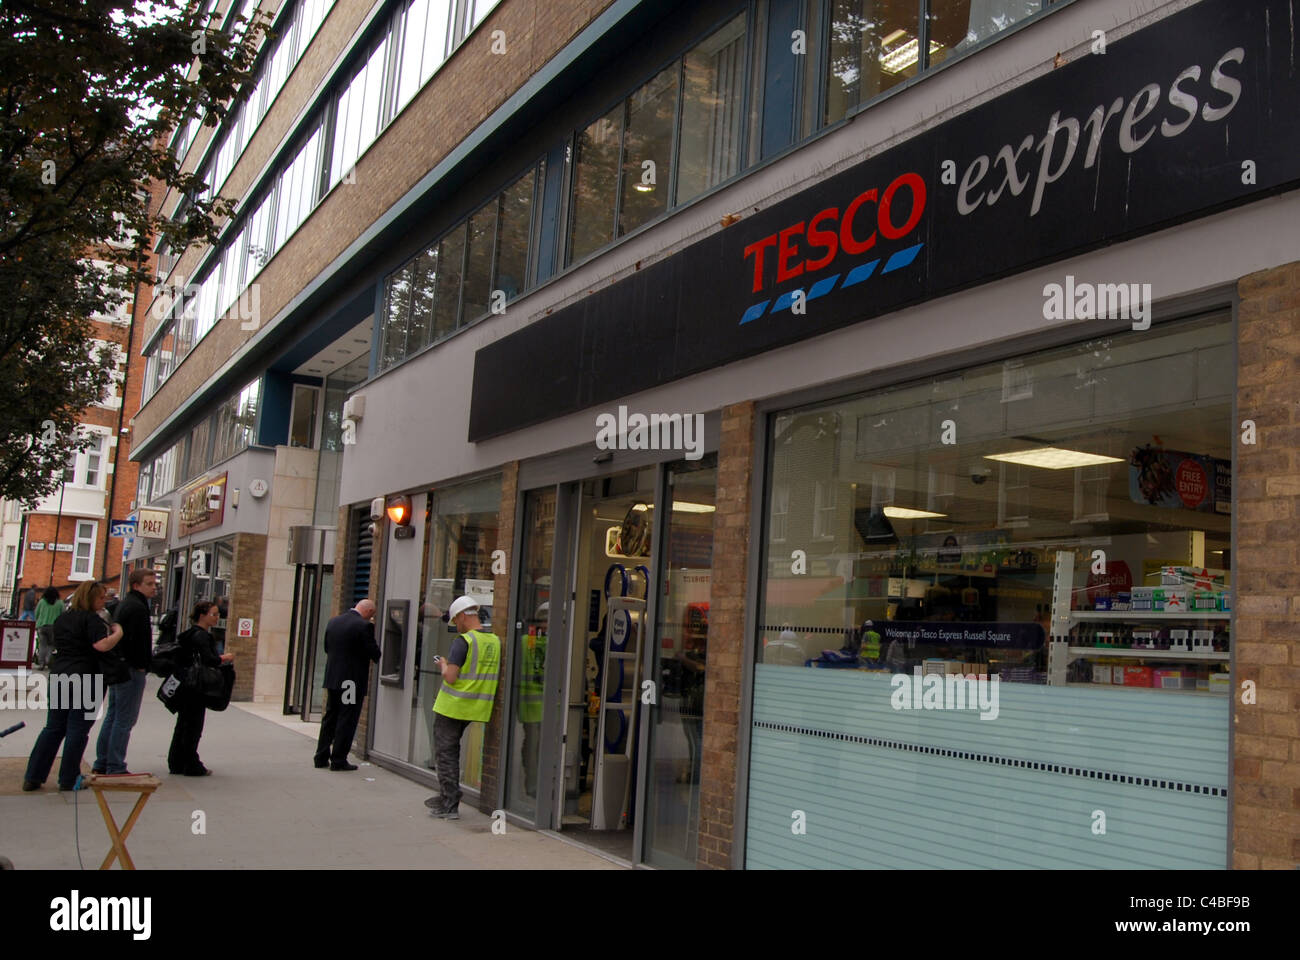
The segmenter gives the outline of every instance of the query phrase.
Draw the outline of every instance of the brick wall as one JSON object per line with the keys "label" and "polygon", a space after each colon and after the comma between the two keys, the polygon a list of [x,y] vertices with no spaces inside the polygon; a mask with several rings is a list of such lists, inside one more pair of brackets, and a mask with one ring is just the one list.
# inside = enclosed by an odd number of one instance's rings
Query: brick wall
{"label": "brick wall", "polygon": [[485,813],[491,813],[503,801],[502,786],[502,747],[506,701],[510,694],[509,674],[507,661],[511,631],[508,618],[511,578],[514,572],[514,557],[510,555],[513,549],[517,494],[518,461],[505,464],[502,470],[501,491],[496,548],[507,551],[507,572],[495,575],[493,603],[497,626],[495,630],[502,643],[502,656],[498,691],[490,719],[484,734],[482,781],[478,808]]}
{"label": "brick wall", "polygon": [[[1233,563],[1237,608],[1235,645],[1238,689],[1233,694],[1234,771],[1233,866],[1239,868],[1293,869],[1300,864],[1300,569],[1296,543],[1300,542],[1300,395],[1295,384],[1300,371],[1300,262],[1245,276],[1239,283],[1238,420],[1256,422],[1257,443],[1242,443],[1240,422],[1234,425],[1238,455],[1234,489],[1237,532]],[[1256,703],[1244,705],[1241,683],[1248,680],[1256,685]]]}
{"label": "brick wall", "polygon": [[[236,682],[231,699],[241,701],[253,700],[259,634],[262,624],[260,616],[265,566],[267,537],[262,534],[238,533],[234,539],[234,564],[226,639],[226,651],[235,653]],[[254,629],[252,638],[237,637],[237,622],[240,617],[254,618]]]}
{"label": "brick wall", "polygon": [[718,463],[717,508],[714,516],[713,569],[710,594],[709,635],[704,710],[697,867],[723,869],[733,866],[734,810],[736,799],[738,729],[743,658],[745,599],[748,563],[751,479],[753,464],[754,403],[747,402],[723,408]]}

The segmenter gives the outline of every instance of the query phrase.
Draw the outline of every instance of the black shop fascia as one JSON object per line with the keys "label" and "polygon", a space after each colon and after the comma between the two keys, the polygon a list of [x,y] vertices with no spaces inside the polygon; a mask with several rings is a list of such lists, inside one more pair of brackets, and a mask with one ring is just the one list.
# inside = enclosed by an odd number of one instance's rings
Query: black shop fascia
{"label": "black shop fascia", "polygon": [[[1300,75],[1290,68],[1286,0],[1242,4],[1229,0],[1206,0],[1186,9],[935,127],[787,198],[477,351],[468,439],[478,441],[609,401],[938,297],[1300,186]],[[530,373],[541,354],[554,374],[541,382]]]}

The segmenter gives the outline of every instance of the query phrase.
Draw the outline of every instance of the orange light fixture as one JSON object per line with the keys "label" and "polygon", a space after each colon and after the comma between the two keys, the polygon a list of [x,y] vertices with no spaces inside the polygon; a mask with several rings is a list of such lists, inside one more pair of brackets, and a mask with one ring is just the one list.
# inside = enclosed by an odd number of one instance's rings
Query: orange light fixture
{"label": "orange light fixture", "polygon": [[386,509],[387,515],[391,522],[398,526],[407,526],[411,519],[411,501],[408,495],[397,495],[388,498]]}

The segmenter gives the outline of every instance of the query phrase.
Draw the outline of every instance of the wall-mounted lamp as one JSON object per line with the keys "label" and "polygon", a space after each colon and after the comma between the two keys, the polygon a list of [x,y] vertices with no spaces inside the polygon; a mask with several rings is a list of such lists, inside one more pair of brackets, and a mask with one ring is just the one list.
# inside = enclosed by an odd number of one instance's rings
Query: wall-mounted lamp
{"label": "wall-mounted lamp", "polygon": [[386,512],[389,519],[394,525],[394,538],[399,539],[406,539],[414,536],[414,530],[410,525],[412,513],[411,500],[407,494],[393,495],[387,499]]}

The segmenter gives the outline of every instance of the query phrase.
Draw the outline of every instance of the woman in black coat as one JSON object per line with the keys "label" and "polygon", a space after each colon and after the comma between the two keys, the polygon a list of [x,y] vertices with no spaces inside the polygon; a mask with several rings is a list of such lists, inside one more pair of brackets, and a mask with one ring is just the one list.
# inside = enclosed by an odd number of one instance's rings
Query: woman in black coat
{"label": "woman in black coat", "polygon": [[[205,722],[206,706],[201,694],[191,692],[187,694],[177,711],[175,728],[168,755],[169,772],[174,775],[204,776],[213,773],[201,763],[197,750]],[[193,626],[178,636],[177,641],[180,646],[178,662],[187,665],[195,659],[204,667],[219,667],[234,660],[234,653],[217,655],[214,640],[210,632],[220,618],[219,606],[214,600],[198,601],[191,615]]]}
{"label": "woman in black coat", "polygon": [[[52,624],[53,642],[49,663],[49,700],[46,726],[39,735],[30,758],[22,786],[23,791],[37,790],[45,783],[61,744],[63,749],[58,778],[59,790],[74,790],[80,771],[80,765],[104,689],[103,670],[97,654],[111,651],[123,637],[120,625],[107,623],[98,615],[105,605],[106,591],[104,586],[94,581],[86,581],[79,586],[72,596],[69,609]],[[81,702],[89,691],[91,702]]]}

